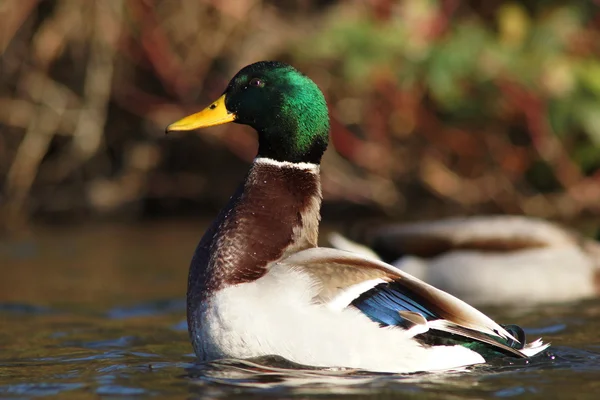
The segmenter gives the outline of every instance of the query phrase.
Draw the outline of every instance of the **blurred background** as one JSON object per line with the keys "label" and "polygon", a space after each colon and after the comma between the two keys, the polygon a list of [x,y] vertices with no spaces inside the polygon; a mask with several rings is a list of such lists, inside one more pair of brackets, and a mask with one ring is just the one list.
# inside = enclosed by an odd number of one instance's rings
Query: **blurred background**
{"label": "blurred background", "polygon": [[[230,78],[244,65],[267,58],[289,62],[318,82],[328,99],[332,120],[331,144],[323,162],[324,224],[351,231],[356,224],[378,221],[407,221],[483,213],[524,214],[579,225],[583,220],[594,232],[600,211],[600,0],[527,2],[455,0],[367,1],[301,0],[283,2],[267,0],[133,0],[79,1],[5,0],[0,3],[0,189],[0,225],[4,233],[0,253],[7,272],[17,262],[29,265],[17,282],[4,279],[4,290],[22,298],[34,275],[55,257],[56,265],[79,260],[93,270],[112,265],[114,275],[98,289],[122,293],[115,283],[124,280],[122,264],[148,271],[150,263],[164,269],[177,265],[176,290],[182,293],[189,256],[203,230],[242,179],[256,151],[255,133],[248,127],[233,124],[192,133],[165,136],[165,125],[198,110],[220,95]],[[59,290],[81,283],[67,280],[56,284]],[[43,278],[29,296],[37,297]],[[87,285],[81,296],[94,298]],[[137,285],[144,294],[150,283]],[[165,259],[151,252],[163,249]]]}
{"label": "blurred background", "polygon": [[349,211],[363,215],[404,220],[479,213],[515,213],[569,221],[600,214],[600,1],[543,1],[531,2],[446,0],[380,1],[301,0],[285,2],[258,0],[217,1],[149,0],[74,1],[6,0],[1,3],[0,172],[2,225],[16,230],[34,222],[131,221],[188,216],[211,217],[232,192],[253,158],[256,145],[253,131],[247,127],[232,125],[166,138],[163,127],[177,119],[198,110],[220,94],[231,76],[246,64],[266,58],[287,61],[313,78],[326,93],[332,116],[331,145],[323,164],[324,217],[344,219]]}

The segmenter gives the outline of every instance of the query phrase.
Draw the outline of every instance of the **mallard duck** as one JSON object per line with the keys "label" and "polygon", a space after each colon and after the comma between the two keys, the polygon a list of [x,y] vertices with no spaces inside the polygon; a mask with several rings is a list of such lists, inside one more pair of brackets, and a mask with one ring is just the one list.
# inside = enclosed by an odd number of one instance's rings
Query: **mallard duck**
{"label": "mallard duck", "polygon": [[337,233],[330,235],[329,240],[334,247],[357,252],[376,259],[383,259],[404,271],[468,302],[480,305],[528,304],[572,301],[599,295],[600,289],[600,244],[558,225],[539,219],[522,216],[503,216],[499,215],[452,218],[429,222],[389,225],[374,229],[369,233],[368,246],[356,244]]}
{"label": "mallard duck", "polygon": [[245,179],[201,239],[191,261],[187,294],[187,314],[189,334],[197,356],[202,362],[228,358],[244,359],[268,355],[277,355],[299,364],[321,367],[347,367],[373,371],[402,372],[447,370],[485,362],[485,358],[499,353],[528,358],[548,347],[540,339],[525,345],[523,330],[515,326],[502,326],[468,304],[386,263],[346,251],[317,247],[321,203],[320,160],[328,144],[329,126],[328,110],[323,94],[313,81],[289,65],[279,62],[258,62],[243,68],[232,78],[222,96],[203,110],[168,126],[167,132],[189,130],[232,122],[249,125],[258,132],[258,152]]}

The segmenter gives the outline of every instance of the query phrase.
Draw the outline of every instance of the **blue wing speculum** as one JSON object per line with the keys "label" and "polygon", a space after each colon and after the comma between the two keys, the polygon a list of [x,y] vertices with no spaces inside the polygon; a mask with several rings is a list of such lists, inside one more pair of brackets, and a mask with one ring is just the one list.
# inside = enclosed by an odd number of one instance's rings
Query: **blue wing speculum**
{"label": "blue wing speculum", "polygon": [[501,341],[497,338],[493,338],[480,332],[445,321],[435,304],[412,291],[400,282],[394,281],[379,284],[367,291],[351,302],[351,305],[357,308],[375,322],[383,326],[399,326],[405,329],[413,329],[416,336],[422,343],[432,345],[481,342],[513,354],[523,355],[517,350],[524,349],[525,335],[522,329],[515,325],[502,326],[518,339],[518,342],[511,339]]}
{"label": "blue wing speculum", "polygon": [[419,314],[428,321],[441,318],[435,311],[434,307],[427,304],[428,302],[416,293],[408,292],[405,287],[396,282],[390,282],[380,284],[367,291],[351,302],[351,305],[357,308],[365,314],[372,320],[386,326],[401,326],[406,328],[413,323],[400,315],[402,311],[406,311]]}

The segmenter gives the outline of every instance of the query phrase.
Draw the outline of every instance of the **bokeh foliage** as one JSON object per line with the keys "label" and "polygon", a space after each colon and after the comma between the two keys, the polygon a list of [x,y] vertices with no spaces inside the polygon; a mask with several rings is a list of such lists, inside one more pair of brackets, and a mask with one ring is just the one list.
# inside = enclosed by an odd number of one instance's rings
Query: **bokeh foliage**
{"label": "bokeh foliage", "polygon": [[324,161],[324,194],[328,201],[362,204],[401,219],[462,213],[497,212],[521,213],[563,219],[600,214],[600,3],[596,0],[572,2],[549,0],[533,2],[434,0],[390,1],[336,1],[301,0],[286,2],[247,0],[158,1],[114,0],[106,2],[7,0],[0,5],[5,26],[0,34],[1,69],[0,96],[0,176],[3,220],[15,226],[36,216],[144,215],[192,209],[199,214],[222,203],[240,178],[256,147],[252,131],[235,125],[175,138],[163,138],[162,128],[186,113],[192,112],[219,95],[231,75],[242,66],[260,59],[280,59],[292,63],[315,79],[327,95],[332,115],[332,142],[338,152],[329,151]]}
{"label": "bokeh foliage", "polygon": [[[334,14],[324,25],[309,53],[301,51],[307,44],[301,44],[299,52],[308,60],[329,61],[328,68],[336,70],[329,83],[331,87],[348,89],[334,92],[343,94],[335,108],[344,125],[355,123],[368,142],[381,145],[375,156],[361,163],[366,169],[386,160],[380,154],[390,152],[391,163],[406,163],[406,157],[391,150],[417,136],[426,136],[423,152],[414,144],[408,146],[420,156],[412,162],[419,164],[421,183],[438,194],[467,206],[482,206],[490,201],[504,211],[556,216],[575,215],[586,209],[597,211],[600,158],[600,93],[597,88],[600,77],[600,14],[597,2],[570,2],[548,1],[531,3],[491,2],[476,5],[461,1],[420,1],[416,2],[379,2],[375,11],[366,5],[347,7],[341,19]],[[391,102],[394,107],[373,110],[374,101],[366,102],[373,93],[379,100]],[[357,99],[357,112],[347,112],[348,98]],[[391,178],[396,180],[402,173],[392,168]],[[381,121],[368,123],[374,112]],[[354,155],[358,163],[362,155]]]}

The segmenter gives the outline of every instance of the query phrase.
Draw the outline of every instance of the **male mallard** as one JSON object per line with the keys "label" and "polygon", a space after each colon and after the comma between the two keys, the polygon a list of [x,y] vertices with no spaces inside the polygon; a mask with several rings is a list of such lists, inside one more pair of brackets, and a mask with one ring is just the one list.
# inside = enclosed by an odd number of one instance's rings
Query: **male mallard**
{"label": "male mallard", "polygon": [[242,69],[231,80],[222,96],[204,110],[170,125],[166,131],[182,131],[232,122],[249,125],[258,131],[259,150],[246,178],[202,238],[191,261],[187,295],[187,314],[190,337],[197,356],[204,362],[224,358],[247,358],[268,355],[278,355],[300,364],[327,367],[350,367],[376,371],[403,372],[442,370],[485,362],[483,355],[502,353],[528,358],[549,346],[538,340],[525,346],[523,332],[517,327],[503,327],[464,302],[385,263],[341,250],[317,247],[321,199],[319,164],[328,142],[329,118],[324,96],[314,82],[289,65],[278,62],[258,62]]}
{"label": "male mallard", "polygon": [[507,304],[527,304],[572,301],[598,295],[600,288],[600,244],[550,222],[522,216],[478,216],[462,218],[450,218],[437,221],[390,225],[371,230],[367,247],[356,244],[338,234],[331,234],[330,241],[334,247],[357,252],[389,262],[406,272],[470,303],[490,305]]}

